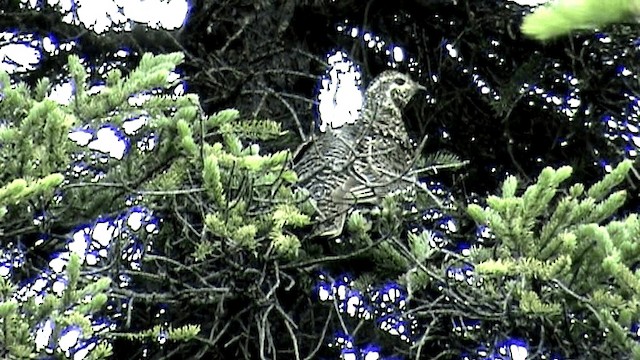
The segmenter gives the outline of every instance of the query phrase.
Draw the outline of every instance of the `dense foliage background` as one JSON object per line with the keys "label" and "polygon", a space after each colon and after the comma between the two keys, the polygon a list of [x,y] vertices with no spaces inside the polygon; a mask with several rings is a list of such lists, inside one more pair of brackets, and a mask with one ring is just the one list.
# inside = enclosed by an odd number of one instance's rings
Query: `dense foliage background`
{"label": "dense foliage background", "polygon": [[[111,327],[114,359],[177,359],[336,358],[346,350],[336,338],[352,338],[354,359],[375,348],[386,357],[438,359],[482,358],[516,343],[529,349],[530,358],[613,359],[631,357],[633,322],[638,322],[634,280],[626,283],[632,291],[607,277],[591,279],[596,286],[625,290],[613,300],[585,285],[599,255],[588,252],[606,243],[577,245],[584,251],[569,264],[528,264],[539,271],[519,278],[522,262],[484,283],[471,275],[474,264],[458,253],[475,245],[486,249],[473,259],[524,257],[535,260],[540,248],[499,247],[509,241],[483,233],[482,215],[468,216],[465,209],[470,202],[485,206],[489,194],[505,193],[500,184],[511,174],[514,193],[534,183],[545,166],[573,168],[571,183],[580,182],[588,189],[625,158],[634,160],[640,141],[638,118],[638,37],[636,24],[619,24],[542,43],[524,38],[518,29],[529,8],[506,1],[457,0],[389,1],[231,1],[195,0],[184,27],[174,32],[148,29],[138,23],[131,32],[111,32],[101,35],[61,22],[62,15],[44,4],[38,11],[20,8],[18,1],[6,1],[0,14],[0,28],[44,36],[52,33],[61,42],[76,40],[77,46],[54,55],[44,55],[38,69],[14,77],[36,88],[40,77],[62,80],[61,69],[73,70],[65,55],[76,54],[87,61],[89,82],[99,80],[98,65],[110,61],[127,76],[145,53],[183,52],[184,60],[178,67],[190,93],[198,94],[199,100],[160,104],[164,109],[148,107],[154,116],[185,120],[152,123],[161,143],[155,157],[139,154],[104,166],[109,186],[81,189],[83,184],[66,184],[68,207],[43,227],[18,225],[32,220],[24,213],[0,226],[0,240],[5,248],[21,243],[29,249],[26,264],[14,274],[14,282],[25,281],[46,264],[49,254],[64,247],[67,236],[80,224],[125,211],[130,204],[143,205],[162,221],[152,239],[142,236],[145,251],[139,269],[126,264],[127,257],[112,256],[102,265],[84,271],[112,278],[109,307],[99,314],[114,319],[115,329]],[[365,226],[353,226],[342,244],[306,236],[308,209],[287,169],[291,159],[284,151],[293,150],[315,130],[318,80],[327,70],[326,55],[341,49],[360,67],[366,83],[391,64],[428,87],[428,97],[415,99],[406,114],[407,125],[418,142],[427,135],[424,157],[469,160],[467,167],[424,176],[431,189],[449,201],[447,209],[435,209],[418,199],[415,204],[385,203],[380,215]],[[630,163],[601,192],[591,191],[581,219],[566,220],[566,231],[601,239],[579,226],[619,218],[637,211],[638,199]],[[553,212],[554,206],[535,199],[531,203],[548,207],[518,209],[527,219],[521,239],[540,234]],[[322,301],[322,292],[342,289],[368,305],[371,316],[349,317],[337,292],[333,301]],[[200,334],[182,342],[165,341],[166,329],[199,324]],[[95,125],[132,114],[115,105],[81,120]],[[561,171],[541,188],[552,195],[583,196],[558,185],[568,177]],[[630,243],[624,263],[636,265],[636,227],[624,239]],[[617,185],[627,189],[624,207],[618,199],[596,208]],[[546,305],[522,312],[525,294],[536,293]],[[394,44],[405,49],[405,61],[395,63],[385,51]],[[50,198],[31,199],[29,211],[50,209]],[[416,251],[420,236],[437,250]],[[0,187],[26,174],[0,176]],[[380,48],[368,44],[366,33],[386,43]],[[561,246],[542,261],[573,251]],[[158,326],[158,330],[136,340],[133,335]],[[565,269],[572,277],[555,276],[554,266]],[[259,144],[260,155],[273,155],[262,163],[253,144]],[[126,48],[130,54],[122,61],[116,52]],[[54,242],[36,242],[43,232]],[[415,212],[403,213],[401,209],[414,206]],[[149,81],[150,91],[162,87]],[[557,295],[568,286],[567,298]],[[625,326],[611,330],[616,320]],[[213,164],[206,155],[218,154]],[[396,294],[382,302],[383,294]]]}

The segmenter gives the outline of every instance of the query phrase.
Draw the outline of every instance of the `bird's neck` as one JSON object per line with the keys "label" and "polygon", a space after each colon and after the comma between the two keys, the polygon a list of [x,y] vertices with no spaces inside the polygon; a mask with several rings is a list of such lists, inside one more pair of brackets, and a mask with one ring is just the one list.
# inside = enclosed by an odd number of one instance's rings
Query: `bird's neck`
{"label": "bird's neck", "polygon": [[396,142],[406,150],[413,149],[414,146],[409,137],[402,117],[402,111],[396,104],[391,101],[373,101],[365,103],[361,117],[362,124],[367,128],[366,132],[392,140]]}

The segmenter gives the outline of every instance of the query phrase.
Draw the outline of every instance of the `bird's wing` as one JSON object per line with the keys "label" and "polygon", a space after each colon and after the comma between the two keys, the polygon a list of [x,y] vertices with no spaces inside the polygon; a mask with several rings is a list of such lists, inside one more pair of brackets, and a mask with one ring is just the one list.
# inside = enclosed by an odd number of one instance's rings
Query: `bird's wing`
{"label": "bird's wing", "polygon": [[374,139],[366,137],[358,143],[356,152],[358,155],[351,168],[350,181],[347,185],[349,192],[357,198],[359,203],[377,203],[387,195],[396,191],[412,187],[415,181],[407,173],[411,165],[411,156],[394,142],[379,138]]}

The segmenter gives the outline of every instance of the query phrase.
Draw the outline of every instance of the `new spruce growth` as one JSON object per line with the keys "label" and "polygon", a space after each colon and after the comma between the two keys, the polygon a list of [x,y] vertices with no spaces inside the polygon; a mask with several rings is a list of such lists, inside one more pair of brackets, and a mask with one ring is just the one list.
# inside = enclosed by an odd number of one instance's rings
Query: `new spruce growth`
{"label": "new spruce growth", "polygon": [[[44,349],[36,346],[37,329],[54,328],[49,351],[62,352],[56,343],[59,333],[69,326],[79,326],[82,340],[94,336],[101,339],[89,356],[93,359],[108,357],[112,351],[108,339],[116,337],[134,340],[155,339],[163,333],[172,341],[190,341],[197,336],[200,328],[187,320],[129,333],[132,313],[120,324],[123,328],[94,331],[94,315],[103,309],[108,295],[120,299],[131,299],[128,308],[133,313],[159,301],[175,304],[180,299],[190,304],[216,304],[224,298],[245,293],[233,276],[245,276],[238,269],[264,269],[266,264],[298,256],[300,241],[291,229],[307,225],[310,219],[295,206],[300,201],[290,186],[298,179],[290,168],[288,151],[261,154],[257,142],[276,138],[283,133],[278,123],[269,120],[245,119],[235,109],[224,109],[210,116],[203,114],[197,95],[173,92],[179,83],[171,73],[183,59],[182,53],[160,55],[143,54],[138,66],[126,74],[116,68],[105,75],[105,85],[97,91],[90,91],[90,71],[77,56],[69,56],[68,71],[75,89],[67,105],[48,98],[51,88],[50,80],[43,79],[32,89],[22,83],[13,83],[6,73],[0,71],[0,159],[0,244],[14,251],[26,243],[26,261],[12,267],[9,276],[0,278],[0,328],[1,357],[29,358],[39,356]],[[49,273],[32,262],[32,252],[37,251],[46,258],[53,252],[69,252],[70,239],[77,228],[91,229],[96,223],[107,224],[112,238],[102,250],[97,269],[92,267],[88,272],[99,274],[99,269],[108,269],[114,278],[126,273],[129,287],[114,287],[108,278],[80,276],[87,259],[72,256],[67,265],[68,287],[59,295],[48,294],[42,299],[18,299],[16,283],[36,280],[26,278],[25,268]],[[143,234],[126,221],[133,212],[159,219],[158,231]],[[116,138],[111,148],[98,148],[99,133],[110,133]],[[92,253],[97,234],[86,233],[86,254]],[[165,281],[187,267],[175,265],[181,262],[195,264],[177,280]],[[137,130],[129,130],[132,121],[143,123]],[[34,209],[43,212],[35,226]],[[198,287],[197,296],[185,295]],[[124,150],[117,154],[112,150],[122,145]],[[264,295],[253,295],[261,300]]]}
{"label": "new spruce growth", "polygon": [[[595,347],[609,353],[617,351],[638,353],[639,348],[630,330],[639,320],[640,279],[635,268],[640,258],[640,222],[637,214],[612,219],[625,201],[626,191],[614,189],[624,180],[632,165],[631,161],[625,160],[601,180],[588,188],[578,182],[565,190],[560,186],[570,177],[572,169],[567,166],[558,169],[544,168],[536,183],[527,187],[523,194],[518,195],[519,182],[511,175],[503,183],[501,196],[488,196],[486,208],[472,203],[468,208],[468,214],[478,223],[489,227],[495,235],[495,244],[490,247],[478,247],[469,258],[475,265],[474,271],[485,281],[481,289],[490,289],[505,296],[506,305],[510,305],[525,318],[538,317],[544,319],[543,323],[554,324],[571,319],[580,319],[570,329],[571,339],[590,351]],[[593,333],[596,328],[605,335]]]}

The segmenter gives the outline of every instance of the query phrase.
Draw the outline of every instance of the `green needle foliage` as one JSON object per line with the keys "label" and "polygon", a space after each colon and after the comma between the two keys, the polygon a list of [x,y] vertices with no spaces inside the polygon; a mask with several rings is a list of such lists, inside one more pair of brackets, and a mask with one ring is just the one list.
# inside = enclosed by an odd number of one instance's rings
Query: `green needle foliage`
{"label": "green needle foliage", "polygon": [[636,0],[559,0],[553,2],[549,5],[538,8],[531,14],[526,16],[521,27],[523,33],[528,36],[537,40],[547,40],[569,34],[572,30],[592,29],[626,21],[632,21],[640,12],[640,2]]}
{"label": "green needle foliage", "polygon": [[[61,294],[49,293],[37,300],[33,298],[25,299],[16,295],[16,287],[4,277],[0,277],[0,342],[3,346],[2,358],[17,359],[27,359],[34,358],[37,354],[46,355],[44,348],[48,341],[44,344],[37,344],[34,329],[41,329],[45,334],[48,327],[52,329],[51,339],[52,343],[57,343],[62,334],[62,330],[68,326],[78,326],[82,332],[83,337],[90,338],[96,334],[91,325],[90,320],[96,312],[102,309],[107,301],[107,292],[111,284],[111,279],[104,277],[80,287],[80,270],[81,264],[78,255],[72,254],[68,263],[66,271],[67,281],[67,286]],[[100,341],[92,352],[88,359],[108,359],[112,354],[112,347],[108,342]],[[65,358],[64,352],[57,346],[53,354],[58,358]]]}
{"label": "green needle foliage", "polygon": [[[328,329],[328,318],[312,312],[313,302],[308,298],[313,267],[329,264],[340,270],[361,264],[363,285],[391,278],[407,286],[409,296],[417,305],[414,316],[432,328],[416,344],[448,344],[455,336],[447,332],[453,319],[468,317],[482,320],[490,329],[561,347],[569,341],[587,352],[640,354],[629,330],[639,319],[640,282],[634,267],[639,259],[640,220],[636,214],[614,219],[627,194],[617,190],[631,168],[631,161],[624,161],[600,181],[589,187],[579,184],[563,187],[573,170],[569,167],[543,169],[536,183],[523,190],[515,176],[504,180],[501,195],[486,198],[486,206],[468,205],[467,214],[476,222],[490,227],[496,240],[473,249],[467,257],[453,252],[427,229],[407,233],[405,223],[419,215],[407,210],[402,194],[386,197],[378,209],[355,210],[349,218],[343,244],[320,244],[303,232],[313,211],[304,191],[295,190],[296,174],[291,170],[289,151],[262,153],[258,143],[282,137],[280,125],[270,120],[246,119],[235,109],[223,109],[208,116],[202,112],[197,95],[167,95],[175,84],[168,75],[182,60],[182,54],[144,55],[138,67],[126,75],[115,69],[106,74],[106,87],[95,96],[88,93],[89,72],[77,57],[69,57],[69,73],[78,87],[68,106],[46,99],[50,82],[42,79],[34,89],[12,83],[6,74],[0,74],[4,96],[0,109],[0,156],[6,165],[0,168],[0,239],[3,244],[25,241],[32,252],[57,250],[59,244],[33,241],[41,233],[64,240],[75,227],[95,220],[99,216],[120,216],[136,204],[162,219],[159,231],[139,236],[145,251],[135,272],[118,252],[97,270],[130,275],[132,288],[114,287],[108,277],[87,277],[80,274],[81,259],[72,256],[67,267],[68,288],[59,295],[48,295],[37,305],[34,299],[15,300],[16,284],[28,274],[19,270],[0,284],[0,340],[12,357],[25,358],[40,354],[33,334],[44,319],[51,319],[59,330],[68,325],[78,325],[86,336],[96,335],[102,340],[90,356],[101,359],[116,351],[109,342],[157,342],[161,337],[186,354],[204,347],[218,358],[227,358],[226,344],[243,343],[248,359],[259,351],[284,354],[292,348],[317,345],[317,329]],[[127,120],[142,115],[147,125],[129,136],[130,144],[140,144],[153,134],[154,146],[132,146],[122,159],[97,160],[101,157],[67,139],[76,127],[123,126]],[[128,300],[130,310],[121,328],[111,332],[93,333],[90,320],[103,310],[107,298]],[[452,265],[471,263],[474,282],[457,284],[448,273]],[[149,309],[165,303],[173,319],[156,323],[147,321]],[[425,160],[425,164],[441,163],[443,169],[457,166],[457,157],[442,151]],[[443,205],[426,191],[418,191],[416,208],[425,209]],[[101,176],[72,170],[80,160],[103,169]],[[122,250],[131,240],[124,231],[114,231],[113,250]],[[33,209],[45,211],[47,220],[34,226]],[[131,95],[143,93],[149,96],[141,105],[129,101]],[[38,269],[35,259],[28,258],[29,270]]]}
{"label": "green needle foliage", "polygon": [[[636,213],[612,221],[612,217],[623,204],[626,196],[625,190],[615,191],[632,167],[632,162],[626,159],[601,180],[587,189],[580,183],[574,184],[566,190],[561,189],[560,185],[570,177],[572,169],[567,166],[558,169],[544,168],[536,183],[527,187],[523,194],[517,195],[519,183],[513,175],[504,180],[501,196],[488,196],[486,208],[473,204],[468,206],[467,212],[476,222],[490,227],[495,236],[495,244],[490,247],[478,247],[468,258],[475,266],[475,272],[484,282],[479,291],[486,291],[504,299],[512,312],[520,313],[521,319],[542,319],[542,324],[560,324],[569,319],[579,319],[569,329],[569,336],[587,351],[603,351],[608,354],[621,353],[640,354],[640,347],[630,332],[631,326],[640,320],[640,279],[635,268],[640,258],[640,222]],[[550,326],[547,337],[561,336]]]}
{"label": "green needle foliage", "polygon": [[[34,348],[35,328],[44,319],[53,319],[58,330],[72,324],[80,326],[84,336],[92,337],[90,317],[102,311],[108,295],[117,299],[129,299],[130,311],[123,327],[114,332],[95,334],[103,340],[125,341],[156,340],[163,335],[173,342],[194,341],[199,335],[200,327],[187,318],[172,323],[136,324],[137,313],[162,301],[174,305],[178,313],[191,314],[186,308],[219,303],[228,297],[247,297],[245,283],[253,287],[253,282],[241,278],[267,270],[263,281],[278,283],[269,269],[280,260],[295,259],[300,253],[301,241],[292,230],[310,224],[309,216],[296,207],[306,199],[291,189],[297,175],[289,168],[289,151],[262,154],[256,142],[273,139],[283,134],[279,123],[269,120],[243,119],[237,110],[227,108],[209,116],[202,113],[198,97],[194,94],[174,95],[170,91],[179,83],[168,76],[184,60],[181,53],[160,55],[143,54],[138,66],[127,74],[115,69],[105,74],[106,86],[96,94],[88,93],[90,73],[77,56],[69,56],[68,70],[76,89],[68,105],[60,104],[46,97],[52,87],[47,79],[42,80],[32,89],[21,83],[13,84],[7,73],[0,73],[3,98],[0,104],[0,204],[0,244],[22,244],[27,247],[26,264],[22,269],[16,268],[9,278],[2,278],[0,341],[13,358],[31,358],[41,350]],[[95,222],[100,216],[116,218],[128,212],[133,204],[162,219],[160,232],[139,234],[138,240],[152,255],[144,256],[140,268],[131,273],[127,257],[117,253],[102,260],[101,269],[110,269],[110,277],[123,271],[128,273],[136,290],[111,286],[107,278],[97,281],[79,275],[80,258],[73,257],[68,266],[69,285],[60,298],[48,294],[38,307],[32,299],[14,300],[16,284],[34,272],[45,271],[41,257],[63,249],[64,242],[36,241],[42,233],[53,239],[67,239],[75,227]],[[121,159],[84,148],[70,140],[69,136],[76,128],[122,128],[127,121],[139,117],[147,123],[135,133],[119,133],[132,145]],[[122,251],[131,241],[126,229],[117,229],[109,251]],[[110,343],[103,342],[90,355],[97,359],[110,355]],[[257,304],[270,296],[256,291],[248,297],[255,299],[257,312],[265,310]],[[34,209],[44,212],[44,220],[34,226]],[[211,317],[222,320],[227,310],[213,306],[207,309],[222,312]],[[145,94],[143,102],[131,102],[133,95]],[[90,165],[78,171],[79,164]]]}

